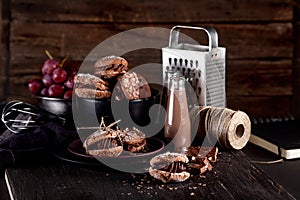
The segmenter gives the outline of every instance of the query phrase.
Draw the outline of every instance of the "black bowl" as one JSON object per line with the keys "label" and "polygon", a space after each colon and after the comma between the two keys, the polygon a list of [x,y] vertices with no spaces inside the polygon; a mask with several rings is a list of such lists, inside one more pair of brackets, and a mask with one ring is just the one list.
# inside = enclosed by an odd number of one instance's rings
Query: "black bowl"
{"label": "black bowl", "polygon": [[72,100],[69,100],[60,98],[44,97],[40,96],[36,96],[39,102],[39,107],[49,112],[59,116],[63,116],[72,115]]}
{"label": "black bowl", "polygon": [[[153,105],[160,103],[160,91],[151,88],[152,96],[148,98],[133,100],[129,101],[125,99],[119,101],[108,99],[91,99],[76,97],[73,106],[73,118],[75,119],[75,123],[77,127],[98,127],[100,121],[103,116],[107,125],[112,122],[116,121],[120,119],[122,121],[118,124],[121,128],[128,127],[132,127],[136,125],[140,126],[144,126],[148,125],[152,121],[149,115],[149,111]],[[154,107],[153,113],[158,113],[154,110],[160,107]]]}

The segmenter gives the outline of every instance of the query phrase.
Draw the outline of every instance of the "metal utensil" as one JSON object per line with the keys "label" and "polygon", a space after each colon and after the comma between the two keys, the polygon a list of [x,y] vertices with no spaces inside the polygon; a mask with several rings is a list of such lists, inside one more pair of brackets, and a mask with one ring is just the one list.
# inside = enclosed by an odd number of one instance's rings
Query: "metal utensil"
{"label": "metal utensil", "polygon": [[[174,69],[178,71],[187,79],[191,75],[193,79],[189,81],[196,95],[189,95],[192,96],[197,96],[200,106],[226,107],[225,74],[225,63],[226,48],[218,46],[218,35],[215,29],[211,27],[202,27],[182,26],[178,25],[171,28],[169,39],[169,46],[162,48],[163,78],[167,70]],[[207,33],[206,34],[208,39],[208,46],[199,44],[181,43],[179,38],[181,29],[188,29]]]}
{"label": "metal utensil", "polygon": [[24,130],[38,127],[41,125],[51,121],[57,122],[63,125],[66,121],[66,119],[62,117],[56,115],[38,107],[33,105],[32,104],[20,101],[9,101],[4,107],[2,111],[1,119],[2,121],[9,130],[14,133],[20,133]]}

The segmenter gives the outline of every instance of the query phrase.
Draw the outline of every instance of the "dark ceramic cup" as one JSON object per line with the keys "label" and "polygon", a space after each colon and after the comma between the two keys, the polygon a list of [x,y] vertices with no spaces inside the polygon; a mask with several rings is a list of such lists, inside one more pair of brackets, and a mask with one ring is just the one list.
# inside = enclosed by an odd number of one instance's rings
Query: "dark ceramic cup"
{"label": "dark ceramic cup", "polygon": [[[78,128],[79,127],[97,127],[102,117],[103,117],[107,125],[112,122],[119,120],[122,120],[118,124],[121,128],[128,127],[132,127],[136,125],[140,126],[144,126],[148,125],[151,121],[149,114],[149,112],[152,106],[160,103],[160,93],[158,90],[152,89],[152,96],[148,98],[133,100],[129,101],[125,99],[119,101],[108,99],[96,99],[78,98],[80,97],[73,98],[73,117]],[[150,112],[157,113],[155,109],[159,107],[154,107],[154,111]]]}

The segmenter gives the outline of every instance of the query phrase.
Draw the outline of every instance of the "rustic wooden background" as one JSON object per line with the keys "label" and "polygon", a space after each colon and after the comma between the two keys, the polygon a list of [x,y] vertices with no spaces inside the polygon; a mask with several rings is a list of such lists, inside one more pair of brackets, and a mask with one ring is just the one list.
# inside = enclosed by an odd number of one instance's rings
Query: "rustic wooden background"
{"label": "rustic wooden background", "polygon": [[[97,44],[113,35],[132,28],[152,26],[170,28],[176,25],[213,26],[219,34],[219,44],[227,49],[226,71],[227,75],[227,103],[229,108],[244,110],[251,116],[276,116],[293,114],[299,117],[300,109],[298,103],[300,99],[300,37],[300,16],[299,18],[300,8],[298,1],[286,0],[225,0],[219,1],[203,0],[199,1],[189,0],[184,1],[178,0],[153,0],[149,1],[145,0],[76,0],[68,1],[54,0],[50,1],[36,0],[2,0],[0,4],[1,8],[0,77],[0,100],[15,99],[29,100],[33,98],[26,89],[25,84],[29,79],[40,76],[40,68],[46,57],[43,50],[48,49],[55,56],[61,58],[68,53],[71,57],[78,65]],[[161,62],[161,52],[145,53],[143,51],[132,57],[132,62],[139,63],[138,59],[148,62],[147,57],[152,61]]]}

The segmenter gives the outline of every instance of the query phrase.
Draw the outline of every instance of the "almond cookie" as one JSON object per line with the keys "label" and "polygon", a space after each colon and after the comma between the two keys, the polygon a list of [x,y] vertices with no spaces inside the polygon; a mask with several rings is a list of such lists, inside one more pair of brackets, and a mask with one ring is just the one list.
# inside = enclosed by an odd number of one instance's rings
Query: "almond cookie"
{"label": "almond cookie", "polygon": [[113,56],[107,56],[96,61],[94,66],[95,70],[94,73],[95,75],[99,75],[104,78],[107,79],[119,76],[125,74],[128,70],[128,63],[124,58],[112,55]]}
{"label": "almond cookie", "polygon": [[190,173],[186,171],[186,166],[188,162],[188,159],[186,155],[178,153],[174,153],[166,152],[168,153],[161,154],[152,158],[150,161],[151,168],[150,166],[149,171],[150,175],[157,179],[158,179],[165,183],[168,182],[182,182],[186,180],[190,177]]}
{"label": "almond cookie", "polygon": [[127,73],[123,75],[120,79],[120,84],[123,92],[125,96],[128,100],[131,100],[145,98],[151,97],[151,92],[150,87],[148,84],[148,83],[144,77],[137,73],[133,72],[127,72]]}

